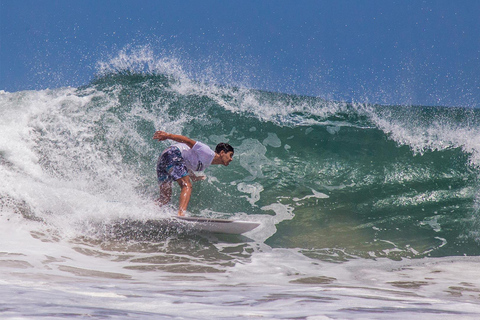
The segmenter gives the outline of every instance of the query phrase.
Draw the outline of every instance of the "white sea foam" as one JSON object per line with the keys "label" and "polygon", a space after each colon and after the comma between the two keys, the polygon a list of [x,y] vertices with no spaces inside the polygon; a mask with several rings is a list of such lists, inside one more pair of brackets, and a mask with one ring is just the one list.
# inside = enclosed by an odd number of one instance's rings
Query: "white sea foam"
{"label": "white sea foam", "polygon": [[[194,272],[195,268],[209,265],[207,256],[199,256],[189,262],[191,271],[183,268],[189,255],[179,252],[151,251],[148,246],[133,251],[126,242],[111,249],[86,243],[68,243],[38,232],[30,234],[28,227],[18,228],[14,235],[5,229],[8,224],[2,223],[0,269],[5,276],[0,283],[0,298],[10,307],[2,313],[6,318],[50,317],[68,314],[78,316],[87,314],[91,318],[113,317],[119,319],[139,318],[150,319],[182,317],[194,319],[262,317],[272,319],[296,318],[355,319],[361,318],[378,319],[400,319],[451,318],[474,319],[480,315],[480,306],[478,299],[480,274],[477,266],[480,261],[475,257],[458,257],[396,261],[384,259],[371,260],[359,259],[340,264],[324,262],[308,258],[295,249],[277,249],[253,244],[234,260],[218,266],[223,272]],[[238,244],[217,242],[218,255],[236,251]],[[162,271],[163,261],[172,261],[172,271]]]}
{"label": "white sea foam", "polygon": [[480,128],[476,122],[469,124],[468,113],[472,110],[465,110],[465,119],[466,123],[459,122],[452,118],[448,118],[440,115],[431,119],[430,122],[421,121],[419,115],[415,115],[421,110],[416,110],[411,107],[398,115],[384,111],[379,113],[373,106],[360,104],[355,104],[356,108],[359,112],[367,114],[372,121],[395,141],[400,144],[407,145],[416,153],[423,153],[427,151],[437,151],[455,148],[460,148],[465,152],[471,154],[471,164],[475,166],[480,166]]}

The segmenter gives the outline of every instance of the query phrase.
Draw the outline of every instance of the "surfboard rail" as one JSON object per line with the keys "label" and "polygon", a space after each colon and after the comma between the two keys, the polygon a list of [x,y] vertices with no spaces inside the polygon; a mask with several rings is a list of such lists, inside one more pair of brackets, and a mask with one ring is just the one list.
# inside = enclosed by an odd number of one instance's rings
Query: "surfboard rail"
{"label": "surfboard rail", "polygon": [[176,216],[175,219],[192,225],[192,229],[208,232],[217,233],[242,234],[250,231],[254,229],[260,225],[260,223],[251,221],[232,220],[228,219],[222,219],[208,218],[198,217]]}

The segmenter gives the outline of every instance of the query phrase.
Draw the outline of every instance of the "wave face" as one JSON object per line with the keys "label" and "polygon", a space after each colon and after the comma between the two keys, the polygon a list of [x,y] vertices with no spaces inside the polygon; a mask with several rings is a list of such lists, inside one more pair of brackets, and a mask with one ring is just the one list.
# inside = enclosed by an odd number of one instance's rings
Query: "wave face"
{"label": "wave face", "polygon": [[208,180],[195,184],[189,209],[193,215],[261,219],[264,225],[259,238],[269,246],[281,248],[300,248],[302,253],[313,258],[342,260],[351,257],[387,257],[395,260],[405,257],[480,255],[479,175],[480,155],[480,109],[386,106],[333,102],[316,98],[260,91],[193,81],[170,61],[162,61],[162,70],[157,64],[154,69],[138,70],[129,66],[115,70],[109,69],[86,87],[6,93],[0,95],[0,120],[2,135],[0,139],[0,208],[14,230],[26,220],[52,230],[64,237],[99,236],[106,225],[117,219],[148,219],[173,214],[175,205],[160,210],[152,202],[157,196],[155,165],[157,156],[169,143],[152,141],[154,130],[161,130],[185,135],[213,146],[220,142],[228,142],[235,147],[234,162],[228,167],[212,166],[207,170]]}

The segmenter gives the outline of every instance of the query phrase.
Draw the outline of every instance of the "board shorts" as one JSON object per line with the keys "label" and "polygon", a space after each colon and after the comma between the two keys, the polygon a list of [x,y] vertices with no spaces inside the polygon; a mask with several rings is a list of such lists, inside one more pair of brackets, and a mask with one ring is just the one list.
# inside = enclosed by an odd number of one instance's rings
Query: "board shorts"
{"label": "board shorts", "polygon": [[156,168],[158,183],[161,184],[165,182],[170,182],[175,181],[184,177],[188,175],[188,170],[179,148],[174,146],[170,146],[162,152],[158,159]]}

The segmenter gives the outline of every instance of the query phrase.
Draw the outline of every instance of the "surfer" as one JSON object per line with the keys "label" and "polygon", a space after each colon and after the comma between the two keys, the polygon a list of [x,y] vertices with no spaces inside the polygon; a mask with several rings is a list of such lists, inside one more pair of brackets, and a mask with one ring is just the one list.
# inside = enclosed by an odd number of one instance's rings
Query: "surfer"
{"label": "surfer", "polygon": [[178,215],[184,217],[191,196],[192,188],[192,181],[204,180],[205,176],[196,176],[194,171],[203,171],[212,164],[221,164],[227,167],[233,159],[234,151],[233,147],[226,143],[219,143],[216,147],[215,151],[202,142],[193,140],[185,136],[172,134],[162,131],[156,131],[152,138],[159,141],[170,140],[178,142],[164,150],[158,158],[156,170],[160,191],[160,196],[157,201],[161,207],[170,201],[172,193],[172,182],[176,181],[181,188]]}

